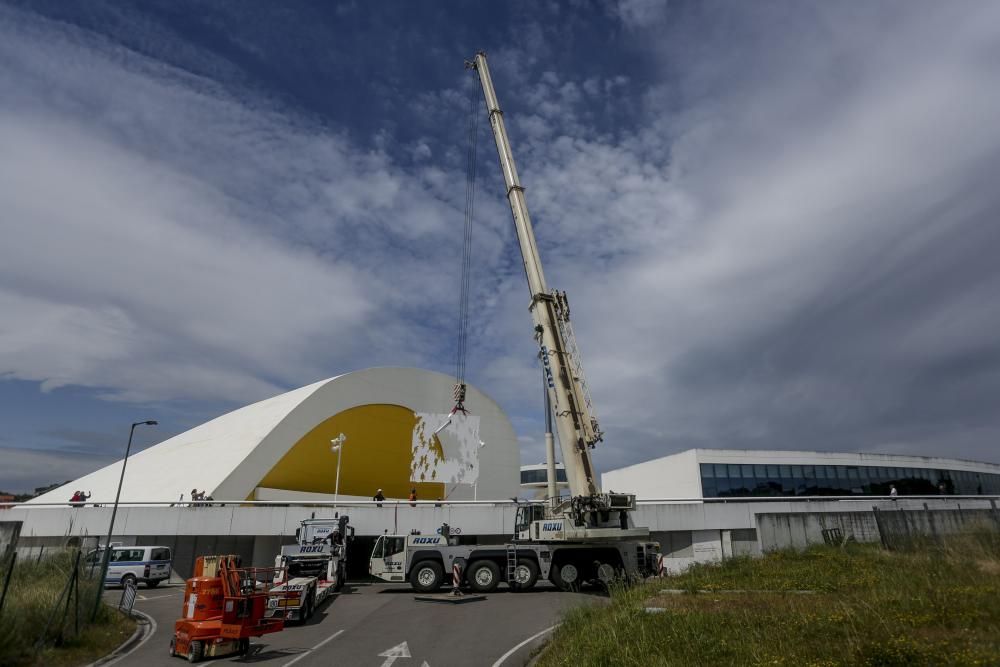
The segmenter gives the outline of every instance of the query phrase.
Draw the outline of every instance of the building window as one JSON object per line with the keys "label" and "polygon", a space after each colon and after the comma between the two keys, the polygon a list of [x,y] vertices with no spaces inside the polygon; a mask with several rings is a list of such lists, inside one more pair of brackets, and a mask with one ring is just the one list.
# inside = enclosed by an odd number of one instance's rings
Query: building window
{"label": "building window", "polygon": [[[521,470],[521,484],[542,484],[547,483],[548,478],[547,474],[547,470],[541,469],[533,470]],[[567,481],[565,468],[556,468],[556,478],[558,483],[566,483]]]}

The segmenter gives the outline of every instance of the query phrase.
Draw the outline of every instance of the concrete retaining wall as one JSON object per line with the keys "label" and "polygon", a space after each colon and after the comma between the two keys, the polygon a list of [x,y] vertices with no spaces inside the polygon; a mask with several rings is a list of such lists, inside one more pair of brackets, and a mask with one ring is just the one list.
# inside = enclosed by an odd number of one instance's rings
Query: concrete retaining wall
{"label": "concrete retaining wall", "polygon": [[[984,521],[991,517],[1000,530],[1000,517],[990,499],[908,498],[896,500],[840,499],[735,500],[724,502],[643,502],[633,516],[634,524],[651,528],[651,538],[660,542],[669,571],[680,571],[692,564],[786,548],[800,548],[824,541],[823,531],[835,528],[860,543],[880,540],[874,508],[884,520],[900,522],[895,530],[940,532],[958,529],[971,517]],[[516,509],[513,503],[450,504],[385,502],[381,508],[371,503],[333,507],[296,505],[120,506],[112,541],[130,544],[170,546],[173,550],[175,577],[187,577],[198,554],[237,553],[247,564],[270,566],[282,543],[291,543],[301,519],[331,517],[338,511],[348,514],[360,540],[352,566],[362,575],[367,568],[367,554],[375,537],[384,533],[404,534],[413,529],[433,535],[443,522],[460,529],[463,541],[506,540],[512,533]],[[5,535],[14,535],[12,526],[20,526],[19,556],[32,557],[70,545],[91,548],[104,539],[111,513],[111,507],[27,507],[22,505],[0,510],[0,551]]]}

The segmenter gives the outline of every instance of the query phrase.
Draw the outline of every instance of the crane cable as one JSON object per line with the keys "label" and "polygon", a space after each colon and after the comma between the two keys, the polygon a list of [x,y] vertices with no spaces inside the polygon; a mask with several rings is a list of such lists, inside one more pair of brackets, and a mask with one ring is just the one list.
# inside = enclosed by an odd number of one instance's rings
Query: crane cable
{"label": "crane cable", "polygon": [[471,272],[471,250],[476,188],[478,136],[479,117],[476,92],[473,87],[470,97],[467,147],[466,182],[461,278],[458,337],[456,356],[456,384],[454,390],[455,405],[452,414],[458,411],[465,413],[464,402],[466,390],[465,377],[468,342]]}

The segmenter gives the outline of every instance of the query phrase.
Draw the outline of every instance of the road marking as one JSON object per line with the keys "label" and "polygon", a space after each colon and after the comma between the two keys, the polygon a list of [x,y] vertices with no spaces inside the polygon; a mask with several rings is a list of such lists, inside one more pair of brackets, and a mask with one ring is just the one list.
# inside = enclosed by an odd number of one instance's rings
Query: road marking
{"label": "road marking", "polygon": [[149,597],[151,596],[138,595],[136,600],[142,601],[146,601],[165,598],[170,597],[176,597],[176,593],[169,593],[161,595],[155,596]]}
{"label": "road marking", "polygon": [[381,667],[390,667],[398,658],[410,658],[411,654],[407,642],[405,641],[397,645],[378,654],[378,657],[384,657],[387,659],[382,663]]}
{"label": "road marking", "polygon": [[317,650],[346,631],[342,628],[329,637],[313,647],[302,653],[290,661],[284,664],[282,667],[288,667],[302,659],[312,652]]}
{"label": "road marking", "polygon": [[561,624],[556,624],[530,637],[516,645],[500,657],[491,667],[500,667],[504,661],[524,646],[538,638],[556,629]]}

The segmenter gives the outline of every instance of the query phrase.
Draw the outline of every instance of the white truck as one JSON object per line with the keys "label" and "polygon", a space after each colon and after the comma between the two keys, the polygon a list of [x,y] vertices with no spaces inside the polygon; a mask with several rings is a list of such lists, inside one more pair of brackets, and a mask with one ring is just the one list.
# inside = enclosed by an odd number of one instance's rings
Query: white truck
{"label": "white truck", "polygon": [[296,532],[296,544],[284,546],[274,562],[279,573],[270,591],[266,616],[270,618],[280,617],[286,620],[305,622],[312,616],[318,606],[343,587],[346,577],[348,548],[354,537],[354,528],[348,525],[349,519],[346,515],[338,518],[303,520]]}
{"label": "white truck", "polygon": [[[630,514],[635,508],[635,495],[600,491],[589,450],[604,439],[593,409],[573,331],[566,293],[547,287],[524,193],[514,161],[504,121],[484,53],[480,52],[465,65],[477,73],[484,95],[530,293],[530,310],[546,384],[546,443],[549,462],[549,503],[520,505],[513,540],[497,545],[458,545],[443,526],[440,536],[382,536],[377,542],[368,566],[371,574],[386,581],[408,581],[419,591],[438,589],[456,559],[467,565],[463,578],[477,591],[493,590],[502,579],[517,591],[531,588],[540,576],[545,576],[561,589],[573,588],[585,581],[607,582],[616,577],[632,578],[654,573],[660,545],[648,541],[648,528],[631,527]],[[555,425],[571,497],[561,500],[555,491],[552,421]],[[455,392],[461,410],[465,389],[460,377]]]}

